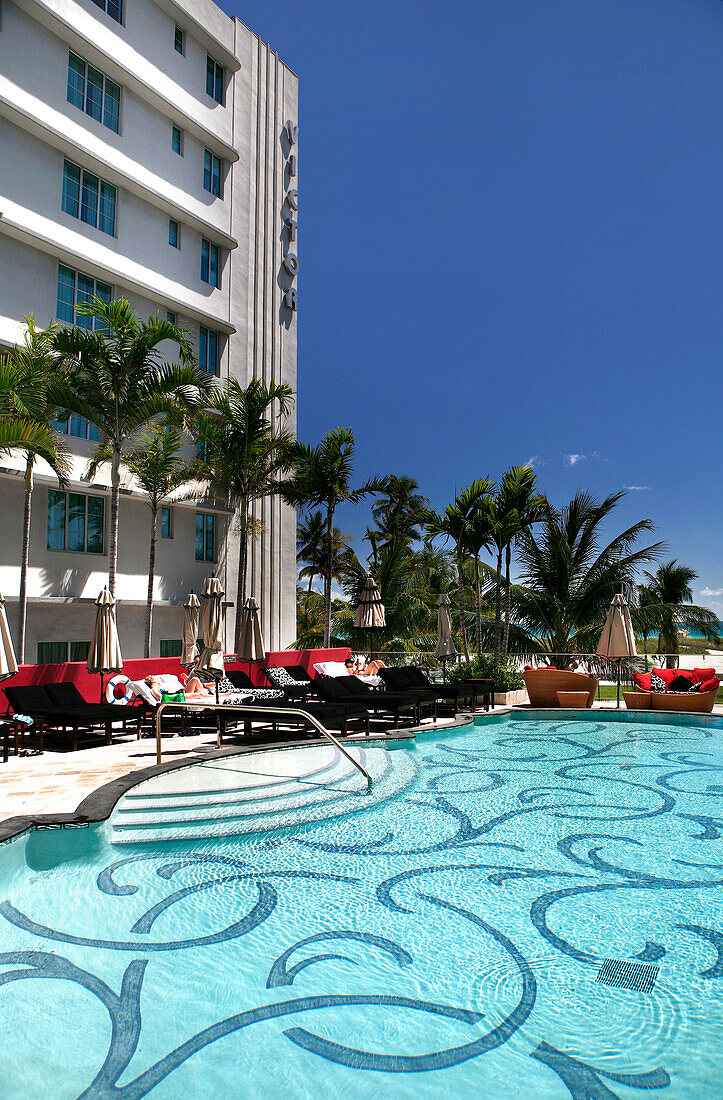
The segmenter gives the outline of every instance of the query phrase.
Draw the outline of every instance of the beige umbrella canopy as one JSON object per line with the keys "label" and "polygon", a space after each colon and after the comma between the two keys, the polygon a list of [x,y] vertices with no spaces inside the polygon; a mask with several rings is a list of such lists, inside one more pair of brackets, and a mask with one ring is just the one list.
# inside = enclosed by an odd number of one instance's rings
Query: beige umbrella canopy
{"label": "beige umbrella canopy", "polygon": [[215,575],[211,575],[206,580],[202,594],[206,598],[200,614],[200,628],[203,646],[196,665],[196,670],[199,675],[218,681],[223,677],[225,671],[222,634],[223,620],[221,604],[224,593],[221,583]]}
{"label": "beige umbrella canopy", "polygon": [[244,604],[239,634],[239,642],[237,650],[237,660],[250,663],[260,661],[266,657],[265,646],[259,618],[259,606],[254,596],[249,596]]}
{"label": "beige umbrella canopy", "polygon": [[620,684],[621,664],[623,659],[629,659],[637,656],[637,650],[634,631],[629,606],[621,592],[615,595],[609,610],[604,628],[597,649],[597,654],[602,657],[613,660],[617,660],[617,706],[620,706]]}
{"label": "beige umbrella canopy", "polygon": [[7,620],[4,597],[0,594],[0,680],[4,680],[16,674],[18,668]]}
{"label": "beige umbrella canopy", "polygon": [[190,592],[184,604],[184,613],[182,639],[182,651],[180,661],[182,666],[189,669],[194,666],[198,658],[198,647],[197,642],[199,629],[200,601],[194,592]]}
{"label": "beige umbrella canopy", "polygon": [[[354,619],[354,627],[370,634],[375,631],[382,631],[386,626],[386,620],[385,609],[378,586],[369,573],[366,578]],[[370,660],[372,655],[370,639]]]}
{"label": "beige umbrella canopy", "polygon": [[118,637],[115,615],[115,602],[106,585],[96,601],[97,609],[95,623],[90,643],[86,666],[89,673],[101,675],[101,702],[103,698],[103,677],[105,673],[122,671],[123,660]]}
{"label": "beige umbrella canopy", "polygon": [[458,655],[452,636],[452,626],[449,608],[451,607],[449,595],[441,594],[437,600],[438,612],[438,633],[435,654],[437,658],[445,661]]}

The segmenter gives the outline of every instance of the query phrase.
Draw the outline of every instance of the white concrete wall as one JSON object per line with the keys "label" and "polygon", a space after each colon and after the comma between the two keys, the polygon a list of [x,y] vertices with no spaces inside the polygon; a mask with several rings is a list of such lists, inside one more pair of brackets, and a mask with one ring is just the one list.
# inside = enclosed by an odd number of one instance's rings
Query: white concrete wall
{"label": "white concrete wall", "polygon": [[[58,262],[105,281],[143,316],[170,308],[197,341],[200,323],[222,336],[221,377],[280,379],[296,386],[296,315],[283,307],[282,292],[290,280],[283,268],[286,145],[282,129],[287,118],[297,119],[298,80],[255,35],[208,0],[126,0],[125,26],[119,26],[89,0],[5,0],[0,58],[0,345],[9,346],[21,337],[23,315],[31,311],[42,326],[55,317]],[[27,656],[33,660],[37,641],[60,640],[58,623],[82,632],[66,640],[85,640],[86,600],[94,600],[108,573],[106,556],[51,552],[46,549],[47,493],[53,479],[42,468],[34,496]],[[275,501],[258,508],[264,530],[254,545],[249,574],[251,589],[259,600],[268,648],[285,647],[295,635],[295,515]],[[179,636],[174,616],[190,588],[200,589],[211,566],[195,562],[195,507],[178,505],[174,540],[158,542],[154,654],[162,638]],[[143,610],[147,581],[148,511],[139,496],[122,496],[118,567],[119,622],[128,623],[124,649],[128,657],[142,653]],[[113,238],[61,212],[63,157],[113,183],[118,189],[116,234]],[[69,48],[122,87],[121,123],[118,135],[66,101]],[[0,456],[0,509],[7,520],[0,532],[0,588],[12,607],[18,588],[22,507],[21,456]],[[228,534],[219,552],[218,571],[230,601],[236,600],[237,522],[220,515],[217,522]],[[220,290],[200,282],[201,236],[219,245],[223,264]],[[71,488],[108,493],[107,470],[89,488],[80,478],[92,445],[68,437],[74,455]],[[222,199],[203,190],[203,149],[219,154],[226,166]],[[219,106],[205,92],[207,52],[226,67],[226,102]],[[168,245],[168,217],[181,226],[181,250]],[[171,151],[171,125],[184,130],[183,157]],[[175,52],[172,35],[176,22],[185,32],[185,56]],[[227,647],[233,646],[233,610],[227,621]]]}

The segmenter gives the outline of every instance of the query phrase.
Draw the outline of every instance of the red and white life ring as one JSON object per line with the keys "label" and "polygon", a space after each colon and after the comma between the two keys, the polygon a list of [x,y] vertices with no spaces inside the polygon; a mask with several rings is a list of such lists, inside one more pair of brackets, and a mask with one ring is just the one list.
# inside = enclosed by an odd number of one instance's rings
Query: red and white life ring
{"label": "red and white life ring", "polygon": [[134,693],[131,687],[131,682],[128,676],[122,674],[118,674],[109,681],[106,688],[106,699],[109,704],[127,705],[133,697]]}

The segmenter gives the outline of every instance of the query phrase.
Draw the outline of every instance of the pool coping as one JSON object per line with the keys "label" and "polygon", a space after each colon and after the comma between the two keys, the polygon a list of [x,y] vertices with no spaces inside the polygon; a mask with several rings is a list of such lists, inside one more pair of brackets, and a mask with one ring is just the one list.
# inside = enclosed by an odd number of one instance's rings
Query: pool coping
{"label": "pool coping", "polygon": [[[133,771],[107,782],[85,796],[74,812],[47,814],[18,815],[0,821],[0,845],[35,829],[77,828],[100,824],[108,819],[120,798],[136,785],[168,772],[194,766],[205,761],[258,752],[321,746],[329,743],[321,738],[306,738],[269,744],[234,745],[178,760],[171,760]],[[485,712],[465,712],[443,726],[416,726],[392,731],[390,735],[374,734],[345,743],[352,744],[392,744],[416,739],[417,734],[439,734],[473,723],[484,724],[486,720],[513,715],[555,715],[560,718],[586,716],[612,720],[632,713],[638,718],[644,715],[667,724],[683,717],[705,724],[714,722],[723,733],[723,716],[714,714],[697,714],[693,712],[653,711],[637,711],[585,708],[540,708],[524,704],[500,706]]]}

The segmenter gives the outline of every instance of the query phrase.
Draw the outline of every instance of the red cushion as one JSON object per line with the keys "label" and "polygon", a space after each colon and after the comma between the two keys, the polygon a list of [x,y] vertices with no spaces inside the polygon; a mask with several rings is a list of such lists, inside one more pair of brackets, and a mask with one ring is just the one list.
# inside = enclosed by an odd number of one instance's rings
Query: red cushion
{"label": "red cushion", "polygon": [[711,667],[712,668],[696,668],[693,670],[693,674],[695,682],[702,683],[710,679],[716,678],[716,673],[715,669]]}
{"label": "red cushion", "polygon": [[651,673],[649,672],[642,674],[633,673],[633,680],[636,687],[643,691],[651,691]]}
{"label": "red cushion", "polygon": [[698,690],[702,693],[718,689],[720,685],[720,680],[714,677],[706,681],[700,683]]}
{"label": "red cushion", "polygon": [[690,683],[697,682],[692,670],[678,669],[668,669],[663,668],[655,670],[658,676],[664,681],[667,686],[675,679],[679,676],[684,676]]}
{"label": "red cushion", "polygon": [[547,665],[543,666],[539,666],[535,669],[536,671],[549,670],[556,670],[556,666],[550,666]]}
{"label": "red cushion", "polygon": [[524,671],[530,671],[534,670],[534,666],[528,664],[524,666]]}

